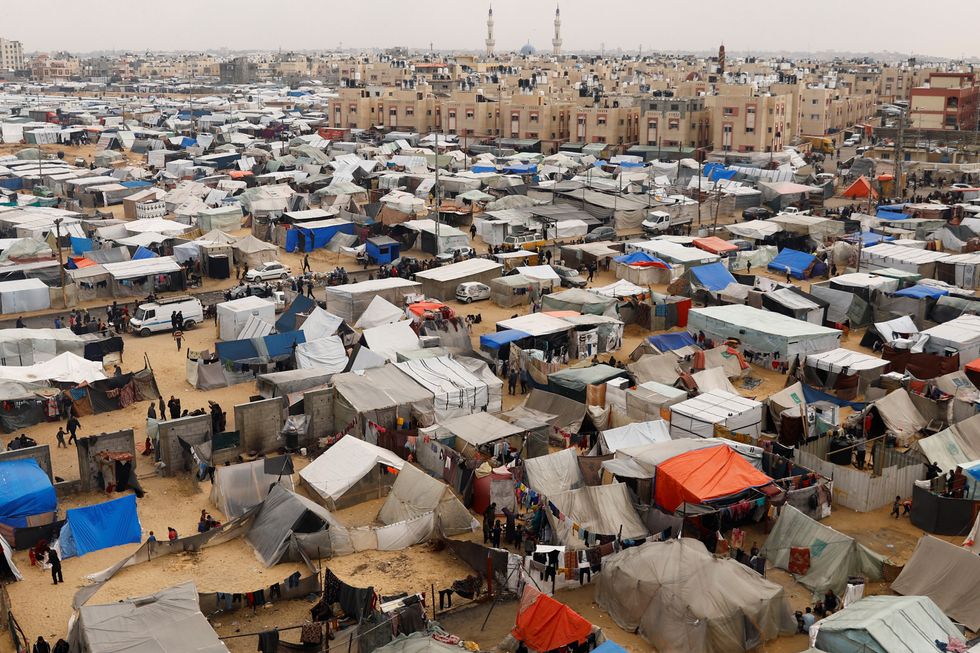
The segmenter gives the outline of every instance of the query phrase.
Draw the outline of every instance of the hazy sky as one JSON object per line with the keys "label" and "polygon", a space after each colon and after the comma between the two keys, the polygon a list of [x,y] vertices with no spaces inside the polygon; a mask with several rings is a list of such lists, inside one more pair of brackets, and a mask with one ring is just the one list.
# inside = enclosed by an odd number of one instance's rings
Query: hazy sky
{"label": "hazy sky", "polygon": [[[145,50],[227,48],[236,49],[316,49],[406,46],[425,49],[431,43],[438,49],[483,49],[487,4],[485,0],[130,0],[48,0],[44,11],[61,14],[53,21],[38,20],[38,3],[4,0],[2,36],[23,41],[26,50]],[[698,0],[561,0],[565,50],[622,48],[626,50],[713,50],[722,40],[730,51],[894,51],[959,58],[980,54],[976,30],[980,22],[980,3],[976,0]],[[494,0],[497,50],[515,50],[528,41],[540,49],[550,49],[554,0]]]}

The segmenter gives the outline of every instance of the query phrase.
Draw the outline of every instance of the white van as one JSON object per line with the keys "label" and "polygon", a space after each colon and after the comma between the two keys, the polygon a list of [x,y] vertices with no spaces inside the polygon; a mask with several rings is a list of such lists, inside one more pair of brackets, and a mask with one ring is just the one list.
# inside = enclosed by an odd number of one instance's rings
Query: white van
{"label": "white van", "polygon": [[465,282],[458,285],[456,292],[456,299],[461,302],[467,304],[472,302],[490,298],[491,291],[488,285],[478,282]]}
{"label": "white van", "polygon": [[188,296],[178,296],[140,304],[130,322],[131,331],[142,336],[147,336],[154,332],[168,331],[172,328],[171,315],[176,312],[182,313],[184,321],[184,331],[203,321],[203,308],[201,303],[198,299]]}

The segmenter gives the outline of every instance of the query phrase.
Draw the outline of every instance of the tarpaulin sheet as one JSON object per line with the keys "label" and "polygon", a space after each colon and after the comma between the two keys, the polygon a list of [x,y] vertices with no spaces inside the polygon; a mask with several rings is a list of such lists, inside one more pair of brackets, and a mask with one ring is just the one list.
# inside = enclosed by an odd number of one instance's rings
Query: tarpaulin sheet
{"label": "tarpaulin sheet", "polygon": [[480,336],[480,347],[486,349],[498,349],[504,345],[524,338],[531,337],[529,333],[514,329],[485,334]]}
{"label": "tarpaulin sheet", "polygon": [[94,249],[94,244],[92,239],[71,236],[71,245],[73,254],[81,255]]}
{"label": "tarpaulin sheet", "polygon": [[673,511],[683,503],[700,503],[736,494],[750,488],[763,486],[772,482],[771,478],[755,468],[730,447],[724,446],[691,451],[674,457],[657,466],[655,497],[657,505],[668,511]]}
{"label": "tarpaulin sheet", "polygon": [[593,626],[569,607],[535,589],[531,584],[526,584],[512,635],[530,649],[538,651],[549,651],[580,642],[584,642],[591,632]]}
{"label": "tarpaulin sheet", "polygon": [[631,253],[615,257],[613,260],[618,263],[643,267],[658,267],[664,269],[671,269],[671,265],[659,258],[645,252],[637,251]]}
{"label": "tarpaulin sheet", "polygon": [[690,268],[691,272],[695,279],[697,284],[705,288],[710,291],[719,291],[736,282],[730,271],[720,262]]}
{"label": "tarpaulin sheet", "polygon": [[282,332],[293,331],[296,327],[296,315],[300,313],[308,314],[317,306],[315,301],[302,295],[298,295],[275,323],[277,331]]}
{"label": "tarpaulin sheet", "polygon": [[980,556],[967,549],[925,534],[919,541],[911,557],[896,580],[892,583],[892,589],[897,593],[908,596],[928,596],[948,615],[975,631],[980,630],[980,593],[975,592],[980,580]]}
{"label": "tarpaulin sheet", "polygon": [[833,395],[821,391],[806,384],[802,384],[804,396],[808,403],[814,403],[822,401],[826,401],[842,407],[849,407],[860,412],[868,405],[863,402],[853,402],[840,399]]}
{"label": "tarpaulin sheet", "polygon": [[788,269],[791,275],[796,278],[801,280],[806,278],[807,272],[816,258],[811,254],[788,248],[784,248],[778,254],[768,265],[768,269],[781,273],[785,273]]}
{"label": "tarpaulin sheet", "polygon": [[130,494],[114,500],[86,507],[67,510],[67,522],[63,529],[60,537],[62,558],[84,555],[91,552],[127,543],[137,543],[141,541],[141,527],[137,513],[135,495]]}
{"label": "tarpaulin sheet", "polygon": [[659,334],[648,337],[648,342],[662,352],[667,352],[682,348],[686,346],[695,346],[696,342],[689,332],[684,331],[679,332]]}
{"label": "tarpaulin sheet", "polygon": [[918,298],[938,298],[949,294],[949,291],[938,287],[928,285],[918,284],[898,291],[892,294],[896,296]]}
{"label": "tarpaulin sheet", "polygon": [[0,522],[15,527],[27,527],[27,517],[55,511],[57,507],[55,491],[49,478],[34,459],[25,459],[0,462]]}

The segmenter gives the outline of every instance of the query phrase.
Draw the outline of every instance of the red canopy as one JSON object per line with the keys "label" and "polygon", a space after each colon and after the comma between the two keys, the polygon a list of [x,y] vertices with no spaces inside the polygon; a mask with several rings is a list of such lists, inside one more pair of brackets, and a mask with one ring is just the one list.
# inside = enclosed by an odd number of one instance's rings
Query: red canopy
{"label": "red canopy", "polygon": [[540,592],[530,585],[526,585],[521,601],[515,627],[512,632],[513,636],[531,649],[538,651],[549,651],[586,640],[592,629],[592,624],[566,605]]}
{"label": "red canopy", "polygon": [[842,193],[843,197],[850,198],[866,198],[870,195],[873,199],[878,197],[870,182],[866,177],[862,176],[856,180]]}
{"label": "red canopy", "polygon": [[694,239],[693,244],[700,249],[716,254],[721,254],[739,250],[737,246],[729,242],[714,236],[701,238]]}
{"label": "red canopy", "polygon": [[655,501],[663,509],[672,512],[683,503],[699,503],[736,494],[750,488],[762,486],[771,483],[773,479],[755,468],[729,446],[717,446],[688,452],[671,458],[656,467]]}

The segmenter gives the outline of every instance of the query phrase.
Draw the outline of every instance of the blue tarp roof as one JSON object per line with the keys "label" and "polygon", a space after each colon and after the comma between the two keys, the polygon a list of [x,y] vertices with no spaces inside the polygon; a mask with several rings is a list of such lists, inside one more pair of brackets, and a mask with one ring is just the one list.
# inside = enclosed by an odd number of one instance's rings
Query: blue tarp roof
{"label": "blue tarp roof", "polygon": [[919,298],[927,297],[930,298],[937,298],[943,296],[948,295],[949,291],[944,289],[928,285],[918,284],[892,293],[896,296]]}
{"label": "blue tarp roof", "polygon": [[303,295],[298,295],[275,323],[276,330],[281,333],[292,331],[296,328],[296,315],[300,313],[307,314],[311,312],[316,305],[315,301]]}
{"label": "blue tarp roof", "polygon": [[595,648],[592,653],[626,653],[625,649],[611,640],[608,639]]}
{"label": "blue tarp roof", "polygon": [[136,188],[144,188],[149,187],[153,185],[151,182],[139,180],[132,180],[120,182],[120,185],[124,186],[124,187],[133,189]]}
{"label": "blue tarp roof", "polygon": [[342,233],[351,235],[355,233],[353,222],[339,224],[310,228],[306,228],[301,225],[294,225],[286,231],[286,239],[284,247],[288,253],[299,249],[300,233],[303,233],[304,251],[308,252],[326,246],[337,233]]}
{"label": "blue tarp roof", "polygon": [[662,352],[672,351],[687,346],[692,346],[697,344],[691,334],[685,331],[675,332],[649,336],[647,341]]}
{"label": "blue tarp roof", "polygon": [[186,136],[182,138],[180,145],[181,148],[184,148],[196,146],[197,144],[196,140]]}
{"label": "blue tarp roof", "polygon": [[219,342],[215,343],[216,353],[221,361],[242,361],[268,357],[273,358],[290,356],[294,344],[301,344],[305,342],[305,333],[301,331],[289,331],[289,332],[273,334],[259,338]]}
{"label": "blue tarp roof", "polygon": [[710,291],[720,291],[732,283],[737,283],[735,279],[728,269],[720,262],[716,262],[710,264],[692,267],[690,271],[695,278],[698,284]]}
{"label": "blue tarp roof", "polygon": [[904,220],[909,218],[910,216],[904,213],[885,210],[879,208],[876,213],[876,217],[885,220]]}
{"label": "blue tarp roof", "polygon": [[637,251],[632,253],[618,256],[613,259],[616,262],[630,265],[638,263],[655,263],[662,264],[665,268],[670,269],[671,265],[659,258],[643,252]]}
{"label": "blue tarp roof", "polygon": [[836,396],[829,394],[803,383],[802,385],[804,396],[807,402],[811,404],[820,401],[826,401],[842,407],[849,407],[857,411],[862,411],[868,404],[861,402],[852,402],[837,398]]}
{"label": "blue tarp roof", "polygon": [[492,173],[497,172],[496,166],[488,165],[476,165],[471,167],[471,171],[477,173]]}
{"label": "blue tarp roof", "polygon": [[537,164],[512,164],[505,167],[503,171],[516,174],[537,174]]}
{"label": "blue tarp roof", "polygon": [[785,273],[788,267],[792,276],[798,279],[804,279],[807,271],[810,267],[816,258],[811,254],[788,248],[784,248],[777,255],[768,265],[768,269],[781,273]]}
{"label": "blue tarp roof", "polygon": [[278,357],[291,355],[294,344],[301,344],[305,342],[305,332],[301,331],[290,331],[290,332],[274,334],[263,337],[263,341],[270,357]]}
{"label": "blue tarp roof", "polygon": [[492,349],[498,349],[502,346],[521,339],[531,337],[529,333],[514,329],[507,329],[497,332],[485,334],[480,336],[480,344],[481,348]]}
{"label": "blue tarp roof", "polygon": [[73,254],[81,255],[88,251],[94,250],[94,244],[91,238],[82,238],[71,236],[71,245]]}
{"label": "blue tarp roof", "polygon": [[27,526],[27,517],[55,511],[58,507],[54,488],[46,472],[42,470],[34,459],[24,459],[0,462],[0,522],[16,528]]}
{"label": "blue tarp roof", "polygon": [[158,257],[158,254],[142,246],[139,246],[135,253],[132,256],[132,260],[136,260],[152,258]]}
{"label": "blue tarp roof", "polygon": [[851,234],[847,239],[852,241],[861,240],[863,245],[868,246],[880,243],[881,242],[886,242],[894,240],[894,237],[884,235],[873,232],[862,232],[859,234]]}
{"label": "blue tarp roof", "polygon": [[114,500],[86,507],[67,510],[67,522],[62,528],[59,538],[62,559],[84,555],[91,552],[128,543],[137,543],[141,541],[141,526],[137,512],[135,495],[130,494]]}
{"label": "blue tarp roof", "polygon": [[906,205],[905,203],[900,203],[899,204],[895,204],[887,205],[881,204],[876,207],[880,210],[902,212]]}

